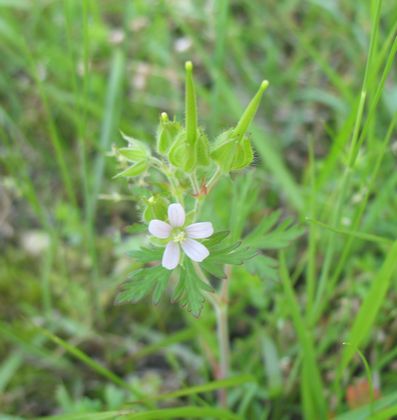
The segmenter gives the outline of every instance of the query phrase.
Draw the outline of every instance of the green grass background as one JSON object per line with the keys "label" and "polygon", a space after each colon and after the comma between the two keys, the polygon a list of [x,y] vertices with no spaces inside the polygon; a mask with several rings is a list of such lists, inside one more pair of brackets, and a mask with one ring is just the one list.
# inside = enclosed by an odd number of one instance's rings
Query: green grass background
{"label": "green grass background", "polygon": [[[125,418],[322,419],[335,415],[339,419],[391,418],[397,414],[397,304],[397,194],[396,147],[397,93],[395,56],[397,48],[397,6],[394,1],[246,0],[137,0],[95,1],[59,0],[0,0],[0,419],[61,415],[71,418],[118,418],[121,408]],[[210,361],[217,357],[213,316],[208,306],[198,321],[164,299],[157,307],[147,302],[117,308],[113,304],[118,285],[130,270],[131,262],[124,254],[142,241],[142,234],[129,234],[127,227],[141,218],[134,201],[134,186],[112,178],[118,168],[109,153],[113,144],[123,145],[119,130],[153,144],[160,111],[183,119],[184,61],[194,62],[201,122],[211,137],[234,124],[263,79],[271,81],[251,132],[256,152],[253,173],[244,172],[237,184],[224,182],[207,210],[220,227],[230,220],[244,231],[278,208],[304,226],[306,234],[279,256],[279,269],[252,276],[237,268],[231,281],[230,322],[232,345],[232,379],[222,385],[214,382]],[[346,398],[363,380],[371,384],[378,399],[372,404],[369,389],[359,398]],[[217,408],[215,389],[228,385],[228,411]],[[243,201],[241,191],[256,199]]]}

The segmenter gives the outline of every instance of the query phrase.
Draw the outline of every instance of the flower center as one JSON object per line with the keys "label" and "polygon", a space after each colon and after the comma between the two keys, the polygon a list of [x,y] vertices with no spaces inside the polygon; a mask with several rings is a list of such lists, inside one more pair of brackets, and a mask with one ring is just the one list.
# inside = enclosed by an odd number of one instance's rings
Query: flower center
{"label": "flower center", "polygon": [[172,238],[174,242],[179,243],[183,242],[186,238],[186,235],[184,230],[179,228],[174,228],[172,234]]}

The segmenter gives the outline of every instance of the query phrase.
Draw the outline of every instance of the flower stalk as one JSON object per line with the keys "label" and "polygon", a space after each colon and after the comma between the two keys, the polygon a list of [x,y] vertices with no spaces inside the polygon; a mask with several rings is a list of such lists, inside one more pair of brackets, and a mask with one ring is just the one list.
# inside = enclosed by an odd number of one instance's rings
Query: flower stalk
{"label": "flower stalk", "polygon": [[[225,266],[225,277],[222,281],[219,296],[215,310],[217,326],[217,338],[219,350],[219,360],[220,358],[218,379],[224,379],[228,377],[230,372],[230,343],[228,321],[228,298],[229,283],[231,271],[230,266]],[[219,390],[218,397],[219,405],[226,408],[227,406],[227,393],[225,388]]]}

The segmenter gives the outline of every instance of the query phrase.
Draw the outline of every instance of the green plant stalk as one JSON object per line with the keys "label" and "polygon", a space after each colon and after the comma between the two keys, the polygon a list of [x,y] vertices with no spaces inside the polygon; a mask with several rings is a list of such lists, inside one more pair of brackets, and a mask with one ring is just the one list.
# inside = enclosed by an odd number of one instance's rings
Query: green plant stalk
{"label": "green plant stalk", "polygon": [[171,193],[179,203],[183,205],[184,201],[183,196],[179,190],[178,186],[178,182],[171,170],[165,163],[158,159],[154,157],[150,158],[152,162],[154,167],[157,169],[166,177],[170,184],[171,188]]}
{"label": "green plant stalk", "polygon": [[[217,372],[215,372],[216,379],[221,380],[225,379],[229,376],[230,370],[230,346],[228,322],[229,285],[231,274],[231,266],[227,265],[225,267],[225,277],[222,281],[219,293],[215,294],[208,293],[208,298],[214,309],[216,320],[217,334],[217,338],[219,353],[219,368]],[[226,389],[222,388],[218,390],[218,402],[221,407],[227,407],[227,394]],[[195,269],[201,280],[208,284],[209,282],[206,276],[199,265],[200,264],[194,263]]]}
{"label": "green plant stalk", "polygon": [[[93,214],[90,210],[90,200],[91,196],[89,188],[87,154],[85,141],[87,133],[87,111],[86,102],[88,98],[89,70],[89,49],[88,16],[88,7],[87,2],[82,2],[82,9],[83,49],[82,53],[83,57],[83,68],[82,89],[79,90],[76,73],[72,70],[77,67],[77,61],[73,54],[73,40],[72,19],[70,7],[70,3],[64,2],[63,9],[66,19],[67,42],[71,65],[71,81],[72,87],[78,100],[79,118],[77,123],[78,139],[78,151],[80,164],[80,168],[84,197],[84,213],[85,219],[82,228],[84,235],[85,245],[89,254],[94,268],[90,276],[90,287],[94,292],[95,286],[95,281],[99,275],[99,271],[97,267],[97,254],[95,246],[95,234]],[[96,298],[93,300],[91,322],[95,316],[95,312],[99,313],[99,305]]]}
{"label": "green plant stalk", "polygon": [[[223,69],[225,59],[226,47],[225,49],[226,38],[229,20],[229,0],[219,0],[214,3],[215,8],[215,12],[214,14],[216,19],[215,24],[216,35],[215,38],[215,48],[213,56],[214,68],[216,72],[221,73]],[[210,133],[214,134],[218,124],[219,124],[219,111],[223,108],[220,104],[220,96],[222,77],[217,77],[213,79],[214,81],[214,85],[211,93],[211,109],[212,109],[210,121]]]}
{"label": "green plant stalk", "polygon": [[46,93],[44,87],[43,83],[39,76],[37,69],[37,65],[33,53],[25,38],[21,44],[22,50],[27,57],[30,73],[35,83],[43,108],[46,119],[46,123],[50,141],[54,149],[55,157],[59,170],[60,175],[65,188],[66,193],[70,203],[77,209],[77,197],[75,188],[72,177],[65,158],[65,151],[63,147],[58,128]]}
{"label": "green plant stalk", "polygon": [[208,182],[206,186],[207,187],[207,191],[210,192],[214,187],[220,178],[222,174],[222,172],[219,166],[218,165],[214,173]]}
{"label": "green plant stalk", "polygon": [[[374,413],[375,391],[374,385],[373,383],[371,369],[368,362],[366,358],[362,352],[359,348],[353,346],[355,350],[362,361],[363,364],[365,369],[366,374],[370,392],[370,414],[373,415]],[[350,343],[346,342],[345,341],[344,345],[348,346],[352,346]]]}
{"label": "green plant stalk", "polygon": [[[311,313],[315,295],[316,269],[316,256],[317,234],[316,226],[310,224],[308,239],[308,259],[306,275],[307,277],[306,290],[307,308],[306,317]],[[316,210],[316,204],[315,199],[316,195],[315,176],[315,160],[313,139],[311,139],[309,143],[309,160],[310,164],[309,168],[310,188],[309,213],[314,219]]]}
{"label": "green plant stalk", "polygon": [[200,208],[200,204],[202,201],[200,195],[200,187],[197,178],[197,171],[195,170],[189,177],[192,186],[193,192],[194,196],[195,194],[194,213],[195,219],[196,219],[199,213]]}
{"label": "green plant stalk", "polygon": [[[355,149],[359,135],[359,130],[362,120],[366,96],[366,92],[362,90],[357,110],[355,125],[352,136],[347,165],[345,169],[339,190],[340,192],[336,205],[333,220],[333,226],[338,227],[341,218],[342,208],[347,192],[353,167],[355,162]],[[324,299],[325,294],[330,271],[336,247],[335,238],[330,237],[319,282],[319,284],[310,318],[311,318],[311,325],[314,325],[321,311],[321,305]]]}
{"label": "green plant stalk", "polygon": [[[231,273],[231,266],[225,266],[225,277],[222,281],[219,297],[215,310],[217,325],[217,337],[218,341],[220,362],[219,367],[218,380],[226,379],[229,375],[230,369],[230,346],[228,322],[228,314],[229,284]],[[218,397],[219,405],[226,408],[227,406],[227,393],[225,388],[219,389]]]}

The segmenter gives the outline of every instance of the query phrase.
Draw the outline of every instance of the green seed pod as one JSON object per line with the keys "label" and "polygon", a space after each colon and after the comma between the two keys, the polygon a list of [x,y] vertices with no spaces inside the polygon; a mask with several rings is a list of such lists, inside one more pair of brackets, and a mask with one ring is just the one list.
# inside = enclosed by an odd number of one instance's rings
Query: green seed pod
{"label": "green seed pod", "polygon": [[261,101],[262,96],[264,92],[267,88],[269,84],[267,80],[264,80],[261,85],[258,91],[245,110],[238,123],[234,130],[234,134],[239,142],[242,140],[251,123],[254,118],[258,108]]}
{"label": "green seed pod", "polygon": [[241,143],[237,144],[237,149],[233,161],[231,170],[237,170],[242,169],[248,166],[252,163],[254,157],[252,148],[251,143],[248,137],[245,137]]}
{"label": "green seed pod", "polygon": [[219,166],[223,173],[227,173],[233,170],[241,169],[249,165],[253,159],[253,151],[248,137],[245,135],[258,109],[262,96],[268,85],[268,81],[263,81],[257,93],[248,105],[237,125],[234,129],[227,130],[219,135],[215,141],[211,149],[211,157]]}
{"label": "green seed pod", "polygon": [[208,138],[202,130],[198,129],[197,120],[197,114],[196,97],[193,76],[193,64],[189,61],[185,63],[186,77],[185,113],[185,130],[180,130],[174,141],[171,145],[168,152],[168,158],[171,164],[187,172],[191,172],[198,166],[206,166],[210,164],[209,147]]}
{"label": "green seed pod", "polygon": [[199,134],[197,140],[196,148],[197,164],[200,166],[207,166],[210,164],[209,143],[208,139],[205,133],[201,130],[200,129]]}
{"label": "green seed pod", "polygon": [[220,134],[216,139],[211,149],[211,156],[214,161],[218,164],[223,173],[229,173],[232,169],[233,163],[236,153],[238,144],[237,140],[233,137],[233,129],[230,129]]}
{"label": "green seed pod", "polygon": [[198,133],[197,126],[197,110],[195,88],[193,78],[193,64],[189,61],[185,63],[186,77],[185,82],[186,86],[185,99],[185,113],[186,119],[185,123],[186,127],[186,135],[187,141],[189,145],[194,146],[196,142]]}
{"label": "green seed pod", "polygon": [[156,139],[157,151],[159,154],[166,155],[170,147],[171,146],[181,130],[181,126],[178,122],[174,121],[169,121],[168,116],[164,111],[160,117],[160,122],[157,131]]}
{"label": "green seed pod", "polygon": [[245,137],[239,142],[234,136],[234,130],[232,129],[223,133],[217,138],[211,151],[211,156],[218,164],[222,171],[222,172],[227,173],[233,170],[243,169],[243,168],[248,166],[253,160],[253,152],[249,138]]}
{"label": "green seed pod", "polygon": [[186,138],[186,131],[182,130],[178,135],[176,139],[170,148],[168,155],[168,159],[171,164],[188,172],[191,172],[195,168],[197,163],[197,159],[195,147],[188,144]]}

